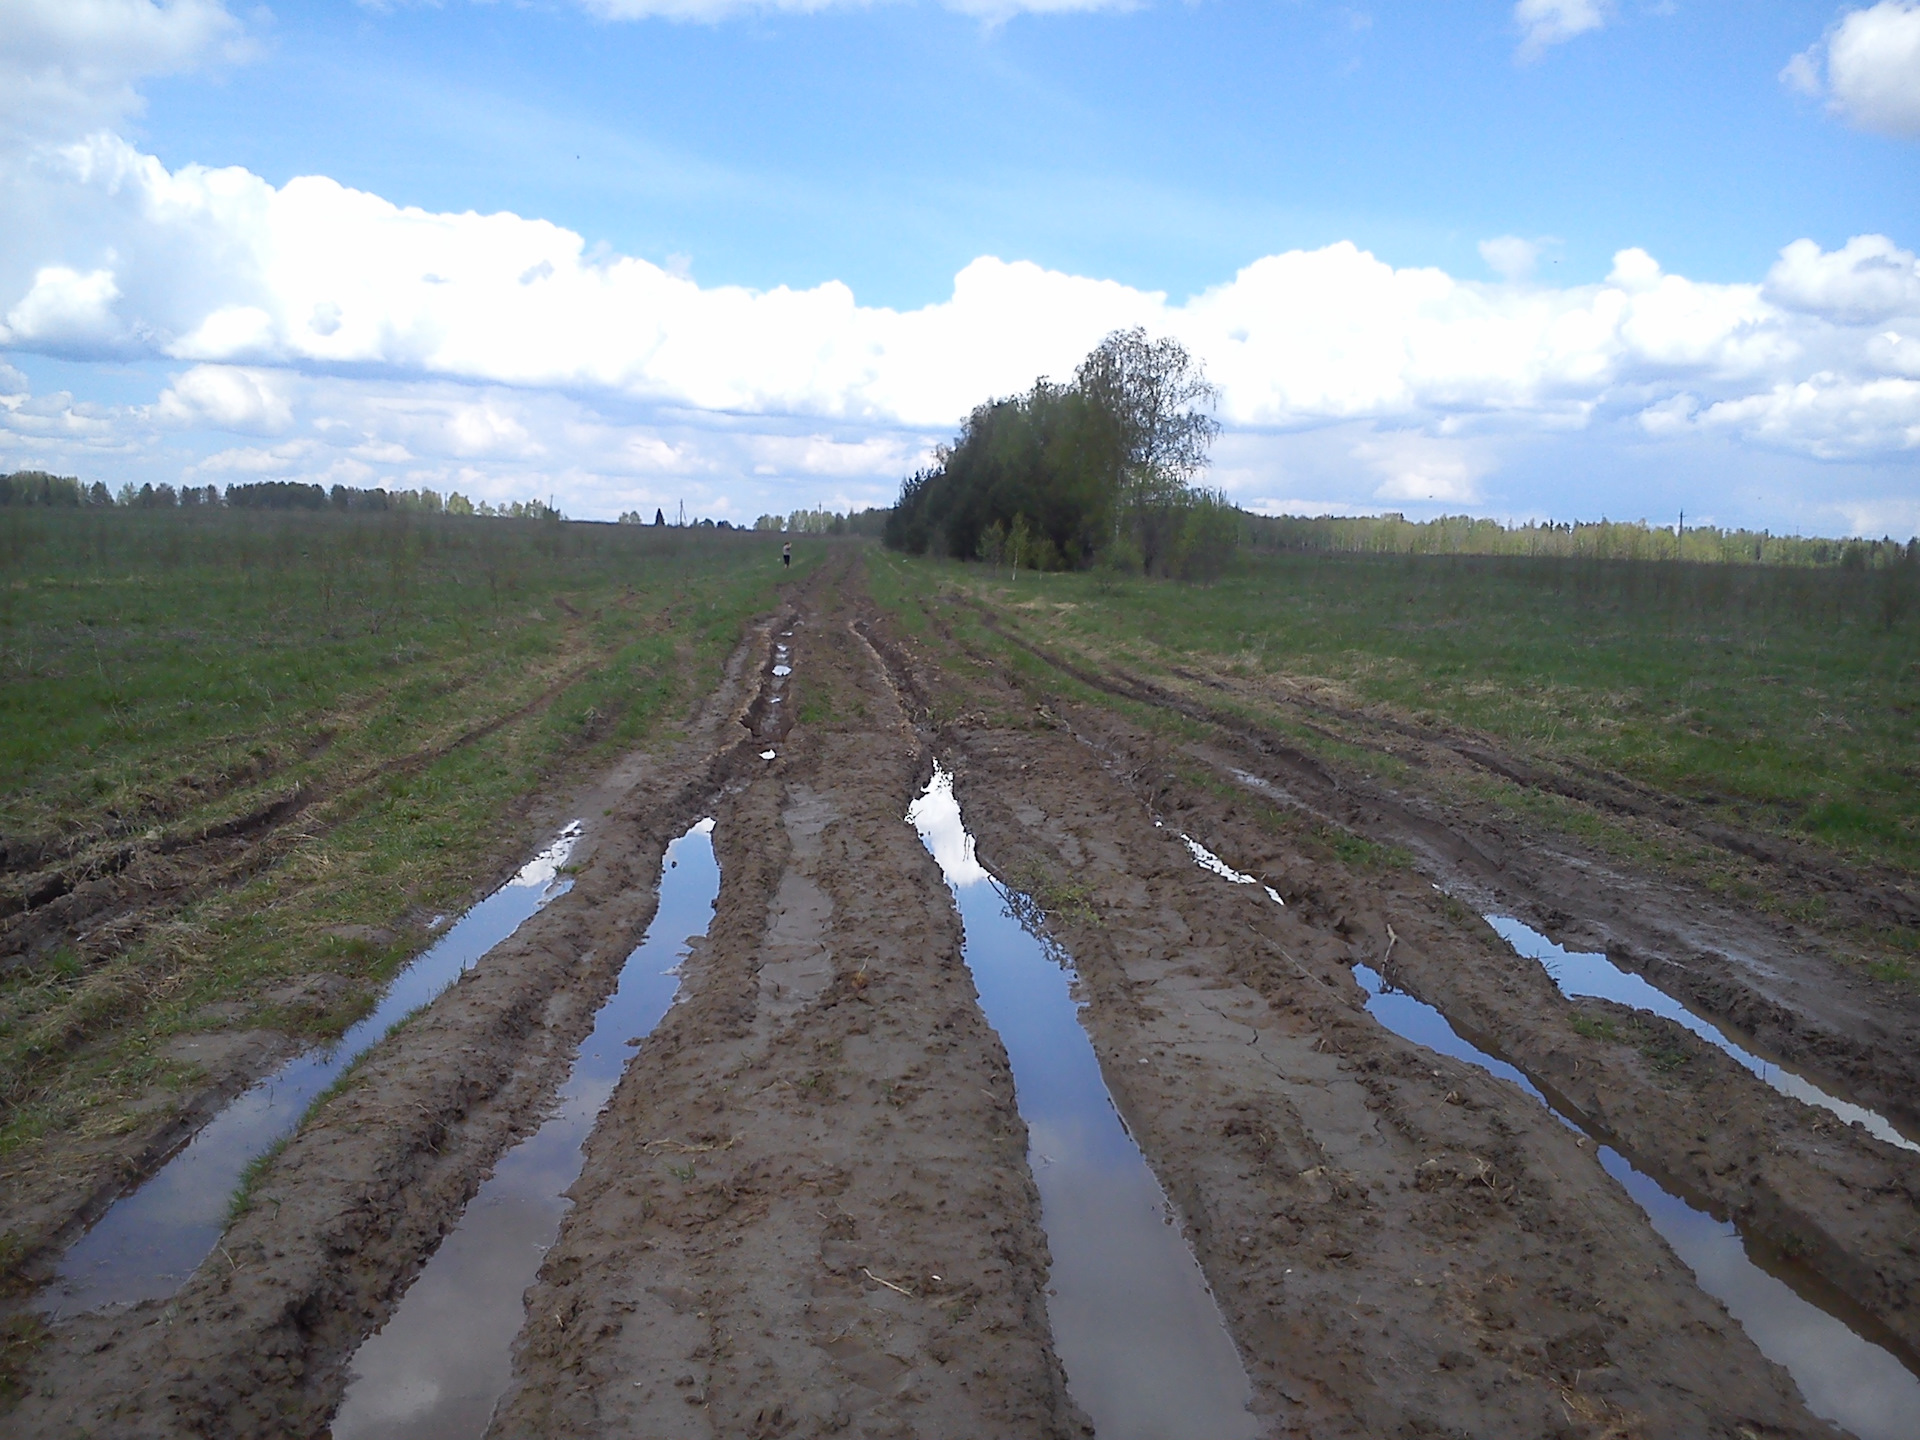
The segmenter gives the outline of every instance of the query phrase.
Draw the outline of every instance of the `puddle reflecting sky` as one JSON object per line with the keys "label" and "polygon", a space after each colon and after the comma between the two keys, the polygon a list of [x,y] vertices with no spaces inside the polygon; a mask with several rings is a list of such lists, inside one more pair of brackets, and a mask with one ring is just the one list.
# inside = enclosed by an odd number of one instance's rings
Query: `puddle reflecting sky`
{"label": "puddle reflecting sky", "polygon": [[192,1140],[144,1184],[118,1201],[61,1259],[54,1278],[37,1303],[55,1316],[172,1295],[217,1245],[232,1196],[248,1163],[294,1129],[312,1100],[403,1017],[432,1000],[535,913],[572,886],[560,873],[582,829],[574,821],[503,886],[469,909],[431,945],[396,975],[373,1012],[350,1028],[335,1045],[297,1057],[241,1094],[195,1134]]}
{"label": "puddle reflecting sky", "polygon": [[1284,907],[1285,901],[1272,886],[1263,885],[1253,876],[1232,868],[1211,851],[1189,836],[1181,833],[1180,837],[1194,859],[1200,866],[1236,884],[1261,886],[1268,898],[1276,904]]}
{"label": "puddle reflecting sky", "polygon": [[335,1440],[453,1440],[481,1436],[509,1380],[510,1347],[524,1320],[524,1294],[556,1236],[567,1203],[562,1194],[580,1174],[582,1146],[635,1050],[626,1042],[649,1033],[672,1005],[689,940],[707,931],[720,882],[707,818],[671,844],[665,854],[658,909],[642,941],[625,961],[615,991],[603,1005],[556,1098],[556,1109],[536,1132],[506,1152],[382,1330],[365,1342],[352,1361],[352,1378],[330,1433]]}
{"label": "puddle reflecting sky", "polygon": [[1043,944],[1014,917],[1003,892],[977,860],[945,771],[938,771],[908,815],[952,886],[965,929],[964,950],[988,1020],[1000,1035],[1012,1063],[1018,1107],[1029,1128],[1029,1161],[1042,1201],[1042,1220],[1052,1256],[1048,1308],[1054,1343],[1074,1398],[1093,1420],[1100,1440],[1236,1440],[1257,1434],[1249,1380],[1166,1196],[1114,1107],[1071,992],[1072,976],[1063,955]]}
{"label": "puddle reflecting sky", "polygon": [[[1888,1350],[1867,1340],[1753,1262],[1736,1230],[1664,1189],[1608,1146],[1596,1146],[1602,1166],[1619,1181],[1707,1292],[1722,1301],[1765,1355],[1789,1371],[1813,1413],[1841,1424],[1863,1440],[1913,1440],[1920,1411],[1920,1381]],[[1428,1048],[1477,1065],[1520,1086],[1571,1129],[1579,1128],[1553,1108],[1520,1070],[1463,1040],[1440,1011],[1405,993],[1388,988],[1373,968],[1356,964],[1353,974],[1367,993],[1367,1009],[1387,1028]]]}
{"label": "puddle reflecting sky", "polygon": [[1513,917],[1490,915],[1484,918],[1520,955],[1540,961],[1565,996],[1603,998],[1668,1018],[1729,1054],[1745,1068],[1781,1093],[1839,1116],[1845,1123],[1859,1123],[1877,1138],[1909,1150],[1920,1151],[1920,1146],[1897,1130],[1885,1116],[1831,1094],[1808,1079],[1735,1043],[1718,1026],[1694,1013],[1640,975],[1619,966],[1603,953],[1570,952]]}

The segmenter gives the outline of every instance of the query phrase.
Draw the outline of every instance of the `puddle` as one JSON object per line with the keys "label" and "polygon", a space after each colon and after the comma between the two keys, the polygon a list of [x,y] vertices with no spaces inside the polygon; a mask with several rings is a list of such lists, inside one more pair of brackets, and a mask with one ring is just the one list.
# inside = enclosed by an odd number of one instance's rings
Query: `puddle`
{"label": "puddle", "polygon": [[1920,1147],[1877,1112],[1832,1095],[1807,1078],[1734,1042],[1712,1022],[1698,1016],[1640,975],[1619,966],[1603,953],[1569,952],[1515,918],[1489,914],[1486,921],[1522,956],[1539,961],[1565,996],[1603,998],[1670,1019],[1728,1054],[1760,1079],[1782,1094],[1837,1115],[1845,1123],[1858,1123],[1878,1139],[1911,1151],[1920,1151]]}
{"label": "puddle", "polygon": [[[1913,1417],[1920,1414],[1920,1381],[1886,1348],[1868,1340],[1754,1262],[1736,1229],[1672,1194],[1607,1145],[1597,1145],[1600,1162],[1646,1213],[1651,1223],[1694,1274],[1701,1289],[1722,1302],[1765,1356],[1789,1371],[1812,1413],[1843,1425],[1862,1440],[1913,1440]],[[1439,1010],[1385,984],[1377,972],[1362,963],[1352,971],[1368,996],[1366,1009],[1387,1028],[1432,1050],[1475,1064],[1519,1086],[1571,1129],[1581,1128],[1556,1109],[1521,1071],[1463,1040]]]}
{"label": "puddle", "polygon": [[1249,1380],[1167,1198],[1113,1104],[1071,991],[1075,980],[1066,956],[1028,931],[1014,913],[1018,902],[978,862],[952,792],[951,776],[939,769],[908,814],[953,890],[965,929],[964,952],[986,1016],[1006,1046],[1013,1068],[1018,1108],[1029,1128],[1029,1162],[1042,1200],[1042,1220],[1052,1257],[1047,1307],[1055,1345],[1073,1397],[1094,1423],[1099,1440],[1236,1440],[1257,1434]]}
{"label": "puddle", "polygon": [[313,1099],[404,1016],[432,1000],[529,918],[572,886],[560,873],[581,831],[580,822],[573,822],[505,884],[472,907],[394,977],[376,1008],[332,1045],[295,1058],[236,1098],[209,1122],[152,1177],[120,1200],[61,1257],[55,1277],[35,1303],[52,1317],[172,1295],[215,1247],[224,1229],[228,1205],[248,1163],[293,1130]]}
{"label": "puddle", "polygon": [[509,1378],[511,1345],[524,1320],[524,1295],[555,1238],[567,1203],[562,1194],[580,1174],[582,1146],[635,1050],[628,1041],[648,1034],[672,1005],[690,938],[706,932],[720,885],[708,818],[667,847],[658,910],[639,946],[631,953],[556,1097],[556,1109],[538,1130],[505,1153],[388,1321],[354,1356],[348,1389],[330,1431],[334,1440],[448,1440],[482,1436]]}
{"label": "puddle", "polygon": [[1183,833],[1179,836],[1198,865],[1236,884],[1260,885],[1270,900],[1284,908],[1285,902],[1273,887],[1262,884],[1254,877],[1231,867],[1197,841]]}

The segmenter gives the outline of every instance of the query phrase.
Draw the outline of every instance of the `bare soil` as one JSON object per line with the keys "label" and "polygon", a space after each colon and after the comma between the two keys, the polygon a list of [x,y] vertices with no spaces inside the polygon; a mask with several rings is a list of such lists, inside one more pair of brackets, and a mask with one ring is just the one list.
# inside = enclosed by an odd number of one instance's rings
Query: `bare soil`
{"label": "bare soil", "polygon": [[[1191,690],[1091,676],[1183,722],[1157,729],[937,633],[914,640],[871,604],[854,558],[826,567],[751,635],[674,754],[634,757],[555,818],[584,817],[577,884],[385,1044],[275,1161],[217,1252],[172,1301],[60,1324],[32,1355],[8,1432],[32,1436],[323,1435],[355,1349],[387,1316],[507,1144],[534,1125],[650,915],[666,841],[710,813],[723,880],[712,926],[685,965],[680,1000],[641,1047],[597,1125],[564,1227],[532,1290],[494,1436],[1065,1436],[1091,1433],[1050,1346],[1046,1244],[1005,1051],[979,1011],[948,889],[903,814],[937,757],[949,766],[984,863],[1035,898],[1077,963],[1088,1028],[1118,1106],[1176,1205],[1246,1364],[1267,1433],[1372,1436],[1812,1436],[1832,1433],[1667,1247],[1581,1138],[1512,1086],[1398,1038],[1367,1015],[1350,967],[1363,960],[1450,1014],[1471,1041],[1522,1066],[1634,1161],[1869,1315],[1891,1343],[1920,1349],[1920,1160],[1784,1098],[1683,1030],[1561,997],[1538,964],[1518,957],[1474,913],[1495,904],[1568,941],[1603,947],[1876,1108],[1911,1117],[1920,1013],[1865,987],[1792,929],[1545,834],[1518,834],[1440,782],[1396,791],[1332,769]],[[1180,831],[1278,889],[1285,907],[1195,866]],[[1439,738],[1395,735],[1424,777],[1482,765]],[[1398,847],[1413,863],[1339,857],[1333,832]],[[772,644],[791,630],[792,679],[772,685]],[[236,1074],[258,1073],[270,1056],[234,1055]]]}

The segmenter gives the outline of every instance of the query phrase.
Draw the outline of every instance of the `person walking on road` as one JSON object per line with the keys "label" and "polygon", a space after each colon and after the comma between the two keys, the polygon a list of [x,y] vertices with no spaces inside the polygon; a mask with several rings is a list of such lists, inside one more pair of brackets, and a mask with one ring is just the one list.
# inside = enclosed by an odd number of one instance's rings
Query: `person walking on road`
{"label": "person walking on road", "polygon": [[783,544],[782,558],[784,567],[790,568],[792,559],[792,546],[790,541]]}

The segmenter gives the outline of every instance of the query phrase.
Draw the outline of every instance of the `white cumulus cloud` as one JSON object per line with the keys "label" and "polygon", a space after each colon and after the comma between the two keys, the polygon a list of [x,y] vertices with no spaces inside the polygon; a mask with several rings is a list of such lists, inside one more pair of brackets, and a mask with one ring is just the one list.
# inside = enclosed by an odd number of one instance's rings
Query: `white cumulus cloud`
{"label": "white cumulus cloud", "polygon": [[1825,252],[1811,240],[1798,240],[1786,246],[1767,276],[1765,294],[1779,305],[1849,324],[1870,324],[1902,316],[1920,316],[1920,258],[1881,235],[1855,236],[1837,251]]}
{"label": "white cumulus cloud", "polygon": [[1517,57],[1525,64],[1540,58],[1548,48],[1602,27],[1608,22],[1611,7],[1606,0],[1518,0],[1513,13],[1514,21],[1522,33]]}
{"label": "white cumulus cloud", "polygon": [[215,365],[199,365],[181,375],[162,394],[153,411],[157,421],[178,426],[208,426],[244,434],[277,434],[285,431],[293,424],[289,377],[270,371]]}
{"label": "white cumulus cloud", "polygon": [[1920,0],[1882,0],[1871,7],[1847,11],[1814,46],[1790,59],[1780,77],[1792,89],[1815,98],[1826,97],[1831,110],[1862,129],[1896,137],[1920,138]]}
{"label": "white cumulus cloud", "polygon": [[6,0],[0,7],[0,129],[42,134],[68,134],[137,111],[141,103],[134,85],[143,77],[192,69],[211,60],[240,57],[245,44],[242,26],[219,0]]}
{"label": "white cumulus cloud", "polygon": [[[1235,425],[1289,428],[1363,418],[1394,427],[1576,429],[1610,408],[1636,412],[1684,389],[1709,407],[1832,373],[1858,382],[1911,376],[1915,257],[1883,236],[1859,236],[1831,253],[1806,240],[1788,246],[1763,283],[1707,283],[1670,273],[1642,249],[1621,250],[1603,282],[1559,287],[1476,283],[1431,267],[1395,267],[1349,242],[1267,256],[1189,300],[987,256],[962,269],[948,298],[910,311],[863,305],[838,281],[806,289],[705,286],[641,258],[591,253],[579,234],[516,214],[428,213],[311,176],[276,187],[243,169],[168,168],[104,134],[12,174],[11,196],[41,227],[34,241],[0,251],[5,344],[59,355],[154,355],[195,364],[156,418],[235,416],[229,428],[267,434],[287,413],[193,389],[294,367],[576,392],[707,414],[808,417],[917,431],[949,427],[984,397],[1022,390],[1040,373],[1062,378],[1106,331],[1131,324],[1180,337],[1222,386],[1222,418]],[[537,459],[549,444],[479,402],[422,418],[451,454]],[[1531,243],[1504,236],[1489,251],[1517,275]],[[1795,444],[1793,426],[1755,423],[1768,443]],[[1864,418],[1869,447],[1905,432]],[[1831,449],[1827,417],[1805,443]]]}

